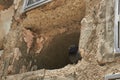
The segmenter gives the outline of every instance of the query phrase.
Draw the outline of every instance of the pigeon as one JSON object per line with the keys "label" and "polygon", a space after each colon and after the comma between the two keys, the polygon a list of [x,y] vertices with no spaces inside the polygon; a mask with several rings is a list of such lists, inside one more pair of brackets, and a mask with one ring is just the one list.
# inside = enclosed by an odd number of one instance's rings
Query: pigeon
{"label": "pigeon", "polygon": [[82,58],[79,52],[78,51],[78,46],[74,45],[71,45],[69,48],[69,59],[71,64],[77,64],[79,59],[80,61]]}

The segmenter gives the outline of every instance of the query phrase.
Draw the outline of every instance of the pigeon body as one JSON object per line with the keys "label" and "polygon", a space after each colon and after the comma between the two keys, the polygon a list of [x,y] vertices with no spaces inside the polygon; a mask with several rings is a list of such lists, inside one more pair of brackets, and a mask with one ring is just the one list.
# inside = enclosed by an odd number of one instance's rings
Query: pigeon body
{"label": "pigeon body", "polygon": [[70,45],[69,52],[69,59],[72,64],[75,64],[79,61],[77,60],[81,60],[81,56],[79,52],[78,51],[78,47],[74,45],[72,45],[71,47]]}

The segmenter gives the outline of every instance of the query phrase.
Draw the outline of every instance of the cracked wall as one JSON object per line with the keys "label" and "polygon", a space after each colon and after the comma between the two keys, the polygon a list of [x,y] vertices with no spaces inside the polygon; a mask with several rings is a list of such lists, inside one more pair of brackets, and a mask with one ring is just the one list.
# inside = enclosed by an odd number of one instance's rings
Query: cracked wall
{"label": "cracked wall", "polygon": [[[9,31],[8,31],[7,35],[5,35],[3,43],[3,53],[1,56],[1,72],[0,70],[1,76],[16,74],[31,71],[32,67],[36,61],[34,57],[45,53],[41,53],[41,50],[48,45],[52,45],[50,43],[56,36],[63,35],[63,37],[66,33],[69,34],[74,31],[78,31],[79,32],[81,24],[80,25],[81,20],[84,16],[85,10],[85,5],[84,1],[80,0],[71,1],[67,0],[63,0],[59,1],[60,0],[54,0],[51,2],[47,4],[36,8],[27,12],[21,14],[22,5],[23,1],[18,1],[19,3],[19,5],[15,3],[17,1],[15,0],[13,6],[11,6],[13,9],[14,15],[12,18],[12,24]],[[60,68],[68,64],[65,63],[65,65],[58,67]],[[63,60],[61,58],[62,62],[60,62],[62,65]],[[47,52],[45,55],[46,55],[49,53]],[[70,37],[71,41],[72,40],[71,38],[73,37]],[[45,62],[45,58],[44,61],[41,62]],[[76,38],[79,39],[79,38],[80,37]],[[39,60],[38,58],[37,62]],[[46,67],[41,67],[44,68]]]}
{"label": "cracked wall", "polygon": [[[100,3],[95,3],[97,4],[91,7],[87,7],[86,12],[87,15],[83,19],[81,22],[82,26],[81,31],[80,46],[79,48],[83,57],[87,60],[89,61],[94,60],[98,61],[99,65],[100,64],[108,62],[111,62],[115,60],[114,57],[114,31],[113,33],[114,29],[114,0],[111,0],[107,1],[101,0]],[[93,3],[90,4],[86,6],[89,6]]]}
{"label": "cracked wall", "polygon": [[[119,59],[112,62],[114,58],[113,51],[113,23],[114,15],[113,17],[114,10],[113,8],[114,0],[84,0],[73,0],[54,0],[54,1],[46,5],[42,6],[30,11],[25,14],[20,16],[16,15],[20,18],[15,18],[16,20],[12,26],[12,28],[9,32],[9,34],[5,37],[4,48],[4,53],[2,59],[2,61],[0,66],[2,75],[2,79],[11,80],[23,80],[38,79],[47,80],[45,79],[54,80],[103,80],[105,75],[108,74],[116,73],[120,72],[120,63]],[[59,69],[49,70],[43,69],[35,71],[27,72],[29,68],[30,65],[31,67],[31,62],[27,63],[24,57],[31,55],[40,54],[39,52],[41,51],[40,47],[42,47],[50,44],[50,43],[55,36],[58,36],[68,31],[68,32],[72,32],[74,30],[76,31],[80,29],[80,49],[83,59],[80,61],[75,65],[68,65],[63,68]],[[14,74],[16,75],[7,75],[9,74]],[[85,3],[87,4],[85,9]],[[32,55],[31,57],[28,59],[32,59]],[[83,12],[86,10],[86,13],[84,13]],[[24,66],[23,63],[27,65]],[[20,66],[17,64],[20,63]],[[21,73],[19,74],[15,74],[17,73]],[[84,16],[86,14],[85,18]],[[82,23],[81,21],[82,18]],[[28,33],[23,33],[26,32]],[[23,57],[20,56],[22,55]],[[2,69],[1,67],[2,64]]]}

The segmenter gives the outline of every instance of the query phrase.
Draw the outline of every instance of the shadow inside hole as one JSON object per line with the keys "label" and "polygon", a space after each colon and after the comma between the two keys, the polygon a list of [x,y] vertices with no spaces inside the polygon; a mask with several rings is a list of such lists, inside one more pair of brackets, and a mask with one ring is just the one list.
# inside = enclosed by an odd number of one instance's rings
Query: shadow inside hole
{"label": "shadow inside hole", "polygon": [[68,48],[72,45],[77,45],[78,47],[80,34],[79,31],[77,32],[73,32],[68,34],[66,33],[59,35],[55,36],[54,38],[47,47],[43,48],[43,49],[40,54],[39,56],[35,57],[36,61],[37,62],[33,65],[37,65],[38,69],[44,69],[42,68],[49,69],[56,69],[61,68],[65,66],[66,66],[66,65],[71,63],[69,59]]}

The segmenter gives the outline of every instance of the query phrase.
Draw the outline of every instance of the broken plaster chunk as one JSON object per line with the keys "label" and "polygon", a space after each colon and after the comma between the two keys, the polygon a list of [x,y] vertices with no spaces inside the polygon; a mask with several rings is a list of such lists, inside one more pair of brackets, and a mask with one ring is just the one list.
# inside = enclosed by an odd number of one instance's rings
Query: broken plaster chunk
{"label": "broken plaster chunk", "polygon": [[12,52],[11,54],[13,55],[13,59],[12,64],[13,64],[15,60],[19,60],[19,59],[22,55],[19,49],[20,48],[14,48],[13,54]]}
{"label": "broken plaster chunk", "polygon": [[39,38],[38,37],[36,41],[37,45],[36,43],[37,47],[36,53],[40,53],[41,49],[42,50],[45,39],[42,37]]}
{"label": "broken plaster chunk", "polygon": [[19,60],[19,57],[23,55],[21,53],[19,49],[20,48],[15,48],[14,51],[14,58],[16,58],[16,60]]}
{"label": "broken plaster chunk", "polygon": [[30,30],[24,29],[23,36],[24,34],[24,40],[27,44],[27,53],[29,53],[29,51],[32,45],[34,36],[33,34]]}

